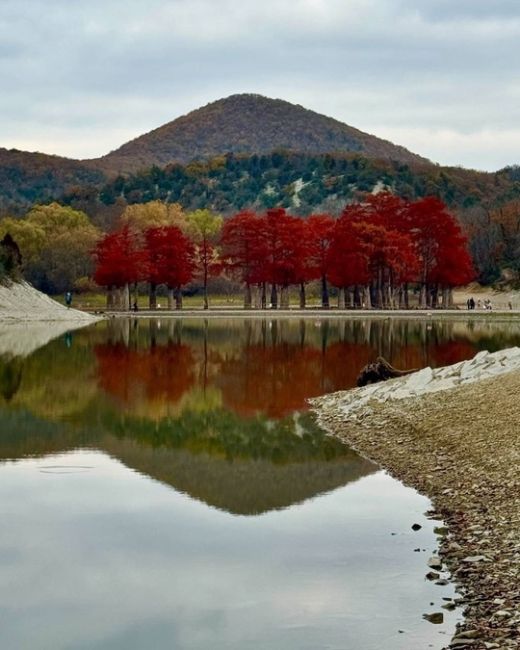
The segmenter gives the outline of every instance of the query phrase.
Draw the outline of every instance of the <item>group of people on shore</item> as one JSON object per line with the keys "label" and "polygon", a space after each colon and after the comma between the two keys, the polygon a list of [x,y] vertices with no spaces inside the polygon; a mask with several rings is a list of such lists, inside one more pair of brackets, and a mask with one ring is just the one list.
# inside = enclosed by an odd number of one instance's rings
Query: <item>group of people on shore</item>
{"label": "group of people on shore", "polygon": [[[483,309],[491,311],[493,307],[490,299],[486,299],[482,302],[479,298],[476,303],[474,299],[475,298],[471,297],[466,302],[468,310],[475,310],[475,308],[479,310]],[[510,309],[512,309],[512,304],[508,303]]]}

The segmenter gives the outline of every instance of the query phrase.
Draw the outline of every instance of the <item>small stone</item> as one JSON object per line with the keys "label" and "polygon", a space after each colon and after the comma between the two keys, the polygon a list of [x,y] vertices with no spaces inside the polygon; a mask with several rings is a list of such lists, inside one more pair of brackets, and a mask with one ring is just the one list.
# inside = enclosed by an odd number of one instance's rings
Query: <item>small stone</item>
{"label": "small stone", "polygon": [[420,524],[416,523],[414,523],[411,528],[412,528],[413,531],[417,531],[421,529],[423,527]]}
{"label": "small stone", "polygon": [[430,568],[435,569],[442,569],[442,562],[439,557],[435,556],[432,556],[428,561],[427,563]]}
{"label": "small stone", "polygon": [[439,526],[434,528],[434,532],[436,535],[443,536],[447,535],[448,531],[448,528],[443,526]]}
{"label": "small stone", "polygon": [[444,614],[441,612],[435,612],[431,614],[423,614],[423,618],[433,624],[442,624],[444,621]]}
{"label": "small stone", "polygon": [[440,578],[440,574],[436,572],[432,571],[431,571],[426,574],[426,578],[431,581],[436,580]]}
{"label": "small stone", "polygon": [[475,630],[466,630],[459,633],[454,636],[454,640],[465,639],[473,639],[478,637],[479,633]]}

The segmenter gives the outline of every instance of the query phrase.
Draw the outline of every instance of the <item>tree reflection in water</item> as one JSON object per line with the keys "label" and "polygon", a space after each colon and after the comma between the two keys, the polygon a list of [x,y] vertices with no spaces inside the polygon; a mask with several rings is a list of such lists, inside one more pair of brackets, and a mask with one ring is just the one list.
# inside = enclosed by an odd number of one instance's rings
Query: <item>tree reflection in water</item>
{"label": "tree reflection in water", "polygon": [[130,466],[210,504],[236,513],[251,514],[287,505],[344,484],[374,470],[374,466],[358,457],[354,452],[324,434],[306,412],[306,398],[354,386],[360,368],[380,354],[402,368],[446,365],[471,357],[481,348],[495,349],[520,343],[514,329],[449,322],[366,320],[151,320],[112,320],[76,333],[73,340],[57,339],[26,358],[0,358],[0,458],[18,458],[87,446],[102,449]]}

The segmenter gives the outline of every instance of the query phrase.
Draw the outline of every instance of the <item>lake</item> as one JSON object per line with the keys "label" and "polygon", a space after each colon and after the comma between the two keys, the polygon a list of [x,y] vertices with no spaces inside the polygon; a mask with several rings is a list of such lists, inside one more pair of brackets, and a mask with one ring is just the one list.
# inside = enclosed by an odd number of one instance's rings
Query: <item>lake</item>
{"label": "lake", "polygon": [[[454,594],[452,586],[438,586],[424,579],[427,560],[436,549],[435,522],[424,517],[429,501],[398,482],[318,428],[306,407],[306,398],[352,386],[361,367],[380,353],[401,368],[447,365],[471,357],[481,349],[493,350],[520,343],[515,324],[377,320],[234,320],[113,320],[63,335],[32,352],[30,331],[25,332],[13,351],[3,348],[0,360],[0,647],[16,650],[136,649],[237,650],[354,650],[441,648],[448,640],[459,614],[440,609]],[[435,626],[422,616],[443,611],[444,623]]]}

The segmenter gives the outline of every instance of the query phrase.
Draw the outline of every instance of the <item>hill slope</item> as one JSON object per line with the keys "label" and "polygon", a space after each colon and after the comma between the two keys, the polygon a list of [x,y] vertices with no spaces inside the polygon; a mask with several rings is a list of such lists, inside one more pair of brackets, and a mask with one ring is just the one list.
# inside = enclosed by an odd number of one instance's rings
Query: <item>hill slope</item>
{"label": "hill slope", "polygon": [[17,207],[21,209],[26,209],[36,202],[46,202],[76,187],[88,185],[98,185],[106,180],[104,173],[87,163],[62,157],[38,153],[25,152],[14,149],[8,150],[0,147],[0,214]]}
{"label": "hill slope", "polygon": [[376,160],[353,154],[308,154],[289,152],[274,152],[263,156],[255,155],[251,156],[230,154],[207,161],[185,165],[176,164],[119,177],[103,186],[99,191],[89,193],[87,202],[75,194],[62,197],[65,202],[92,215],[107,213],[106,223],[117,206],[122,210],[126,204],[160,200],[179,203],[186,209],[209,208],[224,214],[247,208],[260,210],[281,206],[300,214],[321,211],[339,212],[347,202],[359,199],[367,192],[389,189],[398,195],[412,200],[429,195],[440,197],[452,208],[469,207],[480,204],[490,207],[520,195],[520,179],[516,181],[513,170],[503,170],[494,174],[425,164],[409,165],[395,161]]}
{"label": "hill slope", "polygon": [[282,100],[250,94],[239,94],[213,102],[133,140],[95,162],[108,169],[118,171],[134,171],[154,165],[163,166],[173,162],[186,163],[195,160],[207,159],[226,153],[249,154],[265,154],[277,149],[286,149],[303,153],[358,153],[370,158],[386,159],[409,163],[429,161],[401,147],[358,130],[334,119]]}

